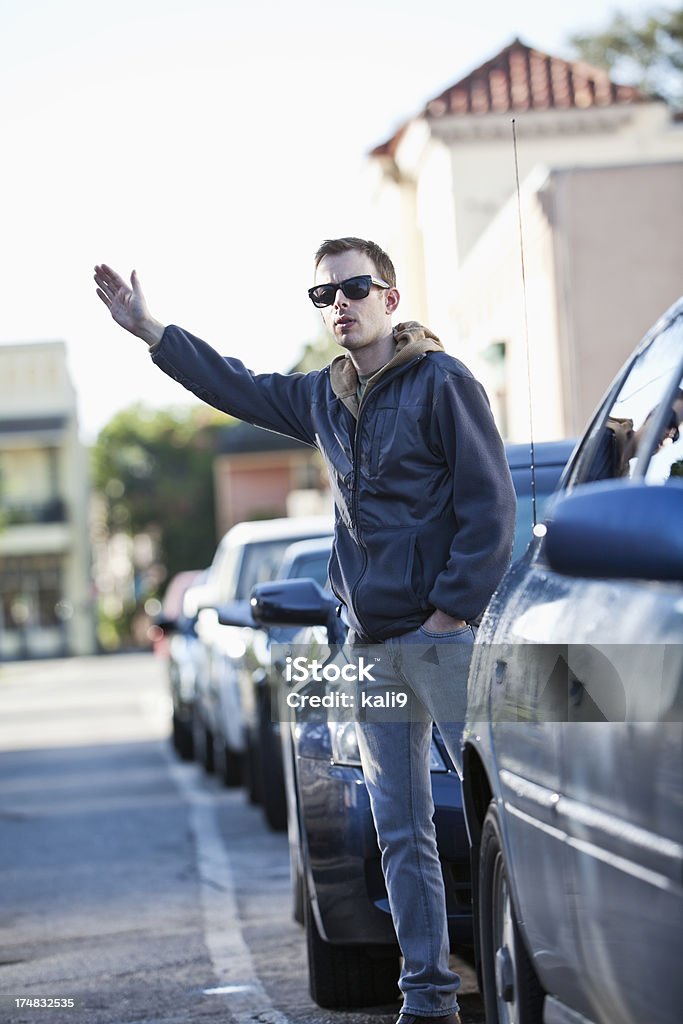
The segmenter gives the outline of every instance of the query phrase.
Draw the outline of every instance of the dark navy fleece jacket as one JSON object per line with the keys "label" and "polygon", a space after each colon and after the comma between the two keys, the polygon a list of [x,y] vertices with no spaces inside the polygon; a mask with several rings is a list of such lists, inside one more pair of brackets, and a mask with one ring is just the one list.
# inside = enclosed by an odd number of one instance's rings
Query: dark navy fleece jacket
{"label": "dark navy fleece jacket", "polygon": [[327,465],[336,507],[335,541],[330,566],[332,588],[347,608],[349,622],[362,640],[380,641],[419,627],[435,609],[472,622],[484,609],[510,561],[515,519],[515,495],[503,446],[482,387],[462,363],[445,353],[436,336],[414,322],[395,327],[396,355],[372,380],[358,404],[356,372],[348,356],[341,356],[320,372],[286,374],[254,374],[238,359],[222,357],[211,346],[178,327],[170,325],[151,354],[155,364],[205,402],[243,420],[299,439],[320,449]]}

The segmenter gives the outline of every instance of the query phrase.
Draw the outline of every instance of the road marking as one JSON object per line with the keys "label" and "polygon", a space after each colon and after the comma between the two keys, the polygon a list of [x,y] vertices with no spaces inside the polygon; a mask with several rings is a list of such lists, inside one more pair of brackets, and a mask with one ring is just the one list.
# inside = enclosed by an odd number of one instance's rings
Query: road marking
{"label": "road marking", "polygon": [[179,764],[168,754],[169,773],[189,807],[189,823],[196,847],[199,876],[200,898],[206,944],[218,985],[204,992],[226,997],[230,1013],[236,1024],[252,1024],[256,1018],[261,1024],[290,1024],[288,1018],[274,1007],[259,978],[241,929],[235,893],[234,876],[229,856],[219,831],[216,818],[216,795],[202,788],[198,779],[196,766]]}

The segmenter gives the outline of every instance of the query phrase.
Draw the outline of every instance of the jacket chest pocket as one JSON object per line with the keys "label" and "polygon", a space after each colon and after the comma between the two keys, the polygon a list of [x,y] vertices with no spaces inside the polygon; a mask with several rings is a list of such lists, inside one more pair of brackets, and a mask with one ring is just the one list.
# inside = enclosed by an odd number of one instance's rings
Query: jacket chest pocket
{"label": "jacket chest pocket", "polygon": [[352,522],[351,506],[354,475],[353,470],[353,464],[349,453],[338,439],[328,447],[323,446],[321,440],[317,436],[318,446],[325,460],[335,505],[343,521],[347,526],[351,526]]}
{"label": "jacket chest pocket", "polygon": [[430,465],[437,461],[429,446],[429,408],[422,406],[408,406],[404,408],[380,408],[364,430],[361,442],[361,470],[370,479],[386,473],[393,475],[394,472],[400,474],[408,456]]}
{"label": "jacket chest pocket", "polygon": [[390,419],[395,418],[395,410],[381,409],[373,418],[365,434],[361,440],[361,471],[370,478],[376,477],[379,473],[382,454],[386,449],[386,435],[390,426]]}

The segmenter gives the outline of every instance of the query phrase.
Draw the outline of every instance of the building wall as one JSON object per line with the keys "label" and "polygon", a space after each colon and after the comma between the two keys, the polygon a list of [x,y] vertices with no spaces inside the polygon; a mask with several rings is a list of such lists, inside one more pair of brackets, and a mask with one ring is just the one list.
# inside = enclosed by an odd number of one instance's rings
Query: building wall
{"label": "building wall", "polygon": [[[556,277],[552,228],[547,216],[543,197],[547,176],[539,171],[524,186],[521,193],[521,208],[524,231],[526,298],[525,303],[521,263],[517,200],[508,202],[471,252],[460,271],[456,317],[459,341],[450,353],[463,359],[487,390],[498,426],[507,440],[518,442],[528,441],[532,427],[537,441],[566,437],[561,338],[557,314]],[[497,363],[492,362],[492,350],[498,345],[504,345],[504,358]]]}
{"label": "building wall", "polygon": [[426,320],[427,302],[425,292],[425,258],[424,243],[417,210],[417,190],[415,181],[405,176],[400,180],[385,175],[378,161],[368,167],[368,188],[374,199],[371,236],[391,257],[398,275],[398,285],[401,296],[398,318]]}
{"label": "building wall", "polygon": [[[521,186],[521,207],[525,254],[528,355],[516,198],[507,203],[473,249],[459,274],[458,330],[461,340],[454,353],[461,356],[489,390],[500,427],[510,441],[525,441],[529,437],[531,409],[537,441],[580,434],[609,383],[644,333],[683,290],[683,161],[635,166],[557,169],[547,172],[537,169]],[[505,341],[504,400],[496,402],[498,369],[486,358],[493,344]],[[531,399],[526,378],[531,377]]]}
{"label": "building wall", "polygon": [[[469,303],[468,289],[472,287],[472,274],[460,275],[474,250],[515,192],[515,166],[510,115],[490,113],[483,115],[449,116],[435,119],[417,118],[402,131],[391,153],[371,158],[370,185],[373,202],[375,234],[395,257],[403,299],[399,316],[424,321],[444,340],[448,348],[462,344],[458,334],[462,303]],[[666,105],[660,101],[585,109],[553,109],[526,112],[516,117],[520,182],[524,182],[538,168],[615,166],[672,161],[683,158],[683,124],[672,122]],[[488,274],[487,286],[496,288],[496,279]],[[412,207],[404,199],[408,195],[416,197]]]}
{"label": "building wall", "polygon": [[214,464],[217,533],[219,540],[229,528],[239,522],[263,518],[285,517],[290,513],[288,503],[291,493],[306,490],[316,491],[322,488],[323,470],[319,455],[312,451],[285,451],[219,455]]}
{"label": "building wall", "polygon": [[88,490],[86,458],[78,437],[75,394],[67,372],[65,346],[60,342],[0,346],[0,657],[14,657],[92,653],[95,647],[87,518]]}
{"label": "building wall", "polygon": [[[441,337],[448,351],[462,358],[485,384],[501,428],[510,440],[528,440],[532,415],[538,440],[574,435],[582,429],[607,384],[644,331],[681,291],[683,124],[672,121],[667,106],[659,101],[597,107],[536,110],[516,115],[517,148],[526,254],[526,314],[522,286],[514,153],[510,113],[493,113],[420,117],[404,127],[370,162],[377,236],[394,246],[403,300],[399,319],[420,319]],[[412,208],[398,198],[408,192],[416,198]],[[527,329],[531,359],[527,363]]]}
{"label": "building wall", "polygon": [[[593,166],[675,159],[683,155],[683,130],[671,122],[666,104],[647,103],[639,105],[529,112],[516,116],[517,150],[520,180],[524,180],[536,166]],[[453,204],[460,262],[464,260],[480,236],[515,190],[515,168],[511,120],[509,115],[488,114],[483,117],[469,116],[440,121],[434,127],[435,138],[449,145],[452,159],[452,195],[448,201]]]}
{"label": "building wall", "polygon": [[674,162],[606,168],[590,168],[559,171],[553,175],[553,217],[556,223],[555,240],[559,272],[558,297],[561,321],[567,325],[567,344],[573,352],[571,414],[567,426],[572,433],[581,429],[594,410],[607,385],[642,336],[683,291],[683,160]]}

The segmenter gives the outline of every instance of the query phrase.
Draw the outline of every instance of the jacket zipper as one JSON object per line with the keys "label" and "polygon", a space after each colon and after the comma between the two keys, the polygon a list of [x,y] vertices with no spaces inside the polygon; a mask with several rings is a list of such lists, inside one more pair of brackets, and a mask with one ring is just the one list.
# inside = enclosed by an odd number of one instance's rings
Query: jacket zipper
{"label": "jacket zipper", "polygon": [[364,543],[360,529],[359,519],[360,501],[359,492],[360,464],[357,441],[362,413],[371,397],[375,395],[379,389],[396,379],[426,357],[424,352],[413,360],[400,367],[379,382],[371,390],[370,397],[366,398],[367,390],[364,394],[359,406],[353,438],[353,475],[351,520],[359,545],[363,552],[363,566],[351,590],[351,604],[355,614],[365,633],[369,635],[358,613],[355,598],[366,572],[368,565],[367,549]]}

